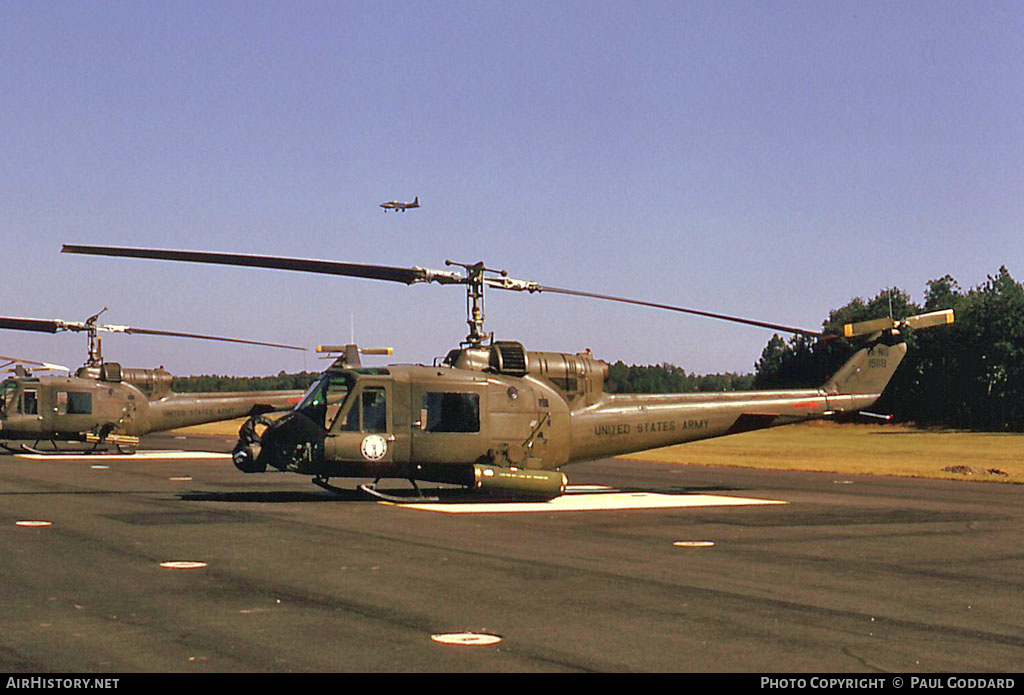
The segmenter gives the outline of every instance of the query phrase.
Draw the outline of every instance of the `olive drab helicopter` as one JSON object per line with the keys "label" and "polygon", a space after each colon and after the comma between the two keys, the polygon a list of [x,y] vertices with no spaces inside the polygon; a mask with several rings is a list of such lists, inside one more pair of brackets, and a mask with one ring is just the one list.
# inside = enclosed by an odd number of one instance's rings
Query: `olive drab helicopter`
{"label": "olive drab helicopter", "polygon": [[[407,478],[419,492],[418,481],[462,485],[471,490],[551,499],[565,492],[568,478],[559,470],[567,464],[862,410],[877,400],[908,351],[898,332],[903,326],[919,329],[953,322],[951,309],[898,319],[882,319],[846,325],[841,336],[699,310],[549,286],[513,279],[482,264],[445,263],[462,270],[437,270],[210,252],[65,245],[62,252],[71,253],[281,269],[416,284],[466,285],[468,336],[438,364],[363,367],[356,345],[333,347],[338,357],[292,411],[270,424],[253,417],[243,426],[232,459],[242,472],[264,472],[268,467],[313,476],[313,482],[331,491],[330,478]],[[866,343],[820,388],[740,392],[638,395],[607,394],[602,390],[610,365],[585,352],[575,354],[529,351],[519,342],[494,339],[483,332],[485,289],[569,295],[674,311],[820,338],[866,336]],[[408,501],[378,492],[371,484],[360,488],[384,498]],[[261,436],[256,434],[258,424],[267,425]]]}
{"label": "olive drab helicopter", "polygon": [[[72,376],[68,368],[24,359],[0,357],[7,361],[4,367],[17,363],[13,376],[0,383],[0,441],[33,441],[35,445],[23,444],[17,448],[2,444],[9,451],[36,453],[66,453],[72,450],[58,447],[58,442],[86,444],[79,453],[106,451],[109,444],[122,453],[133,452],[142,434],[293,407],[302,394],[298,391],[274,391],[235,393],[203,393],[177,394],[171,391],[172,375],[163,369],[126,368],[117,363],[103,361],[100,332],[180,337],[300,350],[298,346],[125,326],[100,325],[96,322],[105,309],[83,322],[69,322],[52,319],[0,317],[0,329],[55,333],[64,331],[83,332],[88,335],[88,359]],[[67,376],[34,376],[32,370],[66,370]],[[40,441],[49,441],[53,449],[38,449]]]}

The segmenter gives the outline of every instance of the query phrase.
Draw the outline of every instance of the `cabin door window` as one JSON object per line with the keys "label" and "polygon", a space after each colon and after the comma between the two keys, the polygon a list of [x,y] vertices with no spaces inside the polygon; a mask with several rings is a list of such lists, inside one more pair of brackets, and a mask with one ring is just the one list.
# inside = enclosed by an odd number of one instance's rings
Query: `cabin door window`
{"label": "cabin door window", "polygon": [[38,413],[38,395],[36,389],[27,389],[23,392],[20,407],[21,413],[33,415]]}
{"label": "cabin door window", "polygon": [[57,394],[57,412],[60,414],[92,414],[92,394],[89,392],[69,392],[59,391]]}
{"label": "cabin door window", "polygon": [[422,393],[419,424],[423,431],[443,433],[478,433],[480,429],[480,412],[479,395],[475,393],[447,392],[427,392]]}

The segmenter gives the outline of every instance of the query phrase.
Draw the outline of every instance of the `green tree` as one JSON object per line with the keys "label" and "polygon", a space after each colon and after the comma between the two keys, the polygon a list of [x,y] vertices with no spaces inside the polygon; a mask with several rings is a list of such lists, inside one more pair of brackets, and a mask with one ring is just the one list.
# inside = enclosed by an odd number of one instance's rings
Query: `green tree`
{"label": "green tree", "polygon": [[[891,315],[897,319],[916,313],[952,308],[957,318],[952,326],[921,331],[903,330],[910,351],[876,408],[914,422],[986,430],[1024,431],[1024,287],[1003,267],[979,287],[964,293],[950,274],[928,282],[923,308],[912,303],[906,293],[895,287],[883,290],[871,300],[856,299],[831,312],[823,327],[835,333],[843,324]],[[785,342],[773,335],[756,366],[755,383],[760,388],[821,385],[860,344],[842,339],[809,341],[799,336]]]}

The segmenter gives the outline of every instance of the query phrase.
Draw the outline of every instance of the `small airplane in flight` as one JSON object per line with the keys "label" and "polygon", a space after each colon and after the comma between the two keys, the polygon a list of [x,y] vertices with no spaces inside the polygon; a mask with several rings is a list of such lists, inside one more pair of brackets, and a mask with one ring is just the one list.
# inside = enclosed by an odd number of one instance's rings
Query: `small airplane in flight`
{"label": "small airplane in flight", "polygon": [[404,211],[410,208],[416,208],[420,207],[417,195],[412,202],[404,202],[392,200],[380,204],[380,207],[384,208],[385,213],[389,210]]}

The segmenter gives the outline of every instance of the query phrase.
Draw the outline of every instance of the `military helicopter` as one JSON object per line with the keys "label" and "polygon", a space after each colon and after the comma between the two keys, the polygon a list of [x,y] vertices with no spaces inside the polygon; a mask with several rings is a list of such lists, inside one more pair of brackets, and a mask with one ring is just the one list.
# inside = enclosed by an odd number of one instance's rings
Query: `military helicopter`
{"label": "military helicopter", "polygon": [[[258,416],[243,425],[232,459],[242,472],[263,472],[269,467],[313,476],[313,483],[333,491],[330,478],[405,478],[419,491],[417,481],[454,484],[482,492],[551,498],[564,494],[568,478],[559,470],[567,464],[863,410],[878,399],[908,350],[898,333],[904,326],[917,329],[953,323],[952,309],[895,320],[888,318],[845,325],[841,337],[867,336],[866,343],[825,384],[815,389],[686,394],[615,395],[602,392],[609,365],[586,352],[575,354],[529,351],[519,342],[493,339],[484,332],[484,289],[563,294],[668,310],[821,338],[839,338],[825,333],[687,308],[555,287],[509,278],[505,270],[445,261],[463,270],[435,270],[239,254],[74,245],[64,245],[62,252],[291,270],[416,284],[466,285],[468,336],[438,364],[363,367],[355,344],[328,348],[341,354],[293,409],[257,435]],[[389,500],[408,501],[364,485],[360,488]]]}
{"label": "military helicopter", "polygon": [[[133,452],[141,435],[151,432],[287,409],[296,404],[303,393],[299,391],[176,394],[171,391],[172,375],[163,369],[126,368],[117,363],[103,361],[100,332],[180,337],[300,350],[299,346],[116,325],[98,325],[97,320],[106,308],[82,322],[0,316],[0,328],[53,333],[64,331],[83,332],[88,335],[88,359],[72,376],[66,367],[16,358],[6,358],[6,366],[16,363],[15,375],[0,383],[0,440],[31,440],[35,445],[23,444],[17,448],[2,444],[9,451],[43,454],[73,451],[59,446],[58,441],[92,444],[75,453],[103,452],[110,444],[123,454]],[[33,376],[30,370],[51,370],[55,368],[67,371],[67,376]],[[50,441],[52,449],[38,449],[39,441]]]}

